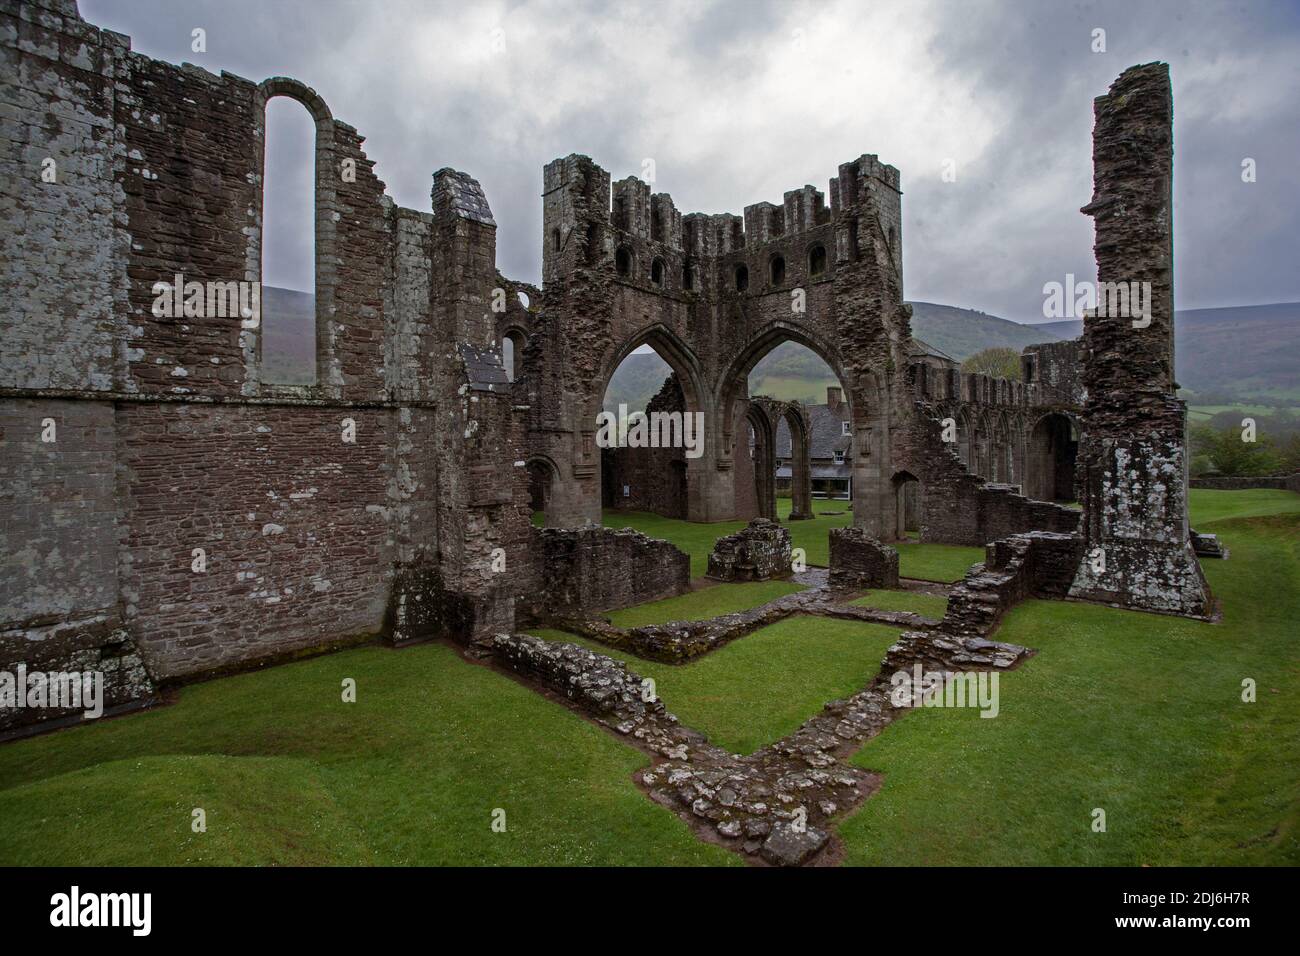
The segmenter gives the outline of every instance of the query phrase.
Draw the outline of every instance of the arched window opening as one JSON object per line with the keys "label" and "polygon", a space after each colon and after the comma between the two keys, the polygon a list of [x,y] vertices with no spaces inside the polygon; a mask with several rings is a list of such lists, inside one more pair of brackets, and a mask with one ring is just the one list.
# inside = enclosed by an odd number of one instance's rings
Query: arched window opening
{"label": "arched window opening", "polygon": [[630,276],[632,271],[632,256],[630,251],[625,247],[620,247],[616,252],[615,261],[617,274],[621,276],[626,277]]}
{"label": "arched window opening", "polygon": [[529,482],[530,508],[532,515],[532,523],[537,526],[547,526],[547,513],[550,508],[554,483],[554,467],[545,459],[531,459],[527,464]]}
{"label": "arched window opening", "polygon": [[652,283],[658,286],[663,286],[664,282],[665,264],[661,258],[655,258],[652,263],[651,270],[651,279]]}
{"label": "arched window opening", "polygon": [[561,232],[559,228],[554,228],[551,235],[552,241],[552,248],[554,252],[559,252],[561,248]]}
{"label": "arched window opening", "polygon": [[502,353],[502,362],[508,377],[511,382],[517,381],[523,370],[522,365],[525,342],[524,338],[516,331],[512,331],[504,336],[501,343]]}
{"label": "arched window opening", "polygon": [[818,277],[825,274],[827,265],[827,257],[825,247],[819,243],[811,247],[808,254],[809,268],[809,275],[812,277]]}
{"label": "arched window opening", "polygon": [[690,263],[688,262],[683,265],[682,280],[682,285],[683,289],[690,291],[694,289],[694,272]]}
{"label": "arched window opening", "polygon": [[747,384],[750,397],[767,396],[783,402],[797,402],[807,417],[807,428],[792,410],[775,423],[774,452],[776,512],[780,520],[808,518],[814,514],[813,499],[851,500],[854,455],[853,436],[845,433],[844,422],[852,422],[852,410],[838,377],[822,357],[801,343],[786,340],[770,350],[751,368]]}
{"label": "arched window opening", "polygon": [[736,267],[735,274],[735,284],[737,291],[743,291],[747,290],[749,281],[748,267],[742,264]]}
{"label": "arched window opening", "polygon": [[611,375],[603,397],[602,408],[613,426],[600,450],[602,502],[607,509],[645,511],[665,517],[685,519],[689,515],[687,450],[683,428],[688,411],[685,394],[672,367],[649,344],[640,346],[627,355]]}
{"label": "arched window opening", "polygon": [[778,255],[771,258],[770,265],[770,281],[773,286],[778,286],[784,284],[785,280],[785,261],[782,256]]}
{"label": "arched window opening", "polygon": [[278,96],[267,100],[265,114],[265,145],[262,213],[261,312],[261,379],[269,384],[311,385],[316,382],[317,354],[315,220],[316,125],[306,107],[290,97]]}

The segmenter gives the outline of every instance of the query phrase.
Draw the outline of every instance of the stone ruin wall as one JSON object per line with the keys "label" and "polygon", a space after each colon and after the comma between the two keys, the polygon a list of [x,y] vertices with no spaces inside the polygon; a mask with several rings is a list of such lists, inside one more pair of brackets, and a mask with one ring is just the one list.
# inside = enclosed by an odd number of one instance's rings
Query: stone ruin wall
{"label": "stone ruin wall", "polygon": [[[417,619],[456,621],[470,636],[513,621],[513,600],[529,590],[533,568],[520,425],[512,413],[510,391],[467,361],[455,343],[490,340],[489,302],[495,283],[495,224],[476,182],[449,169],[435,173],[430,213],[401,209],[386,198],[356,130],[337,120],[309,87],[280,77],[258,84],[237,76],[166,64],[131,52],[129,38],[85,24],[71,0],[6,3],[0,13],[4,150],[0,192],[0,287],[10,305],[0,319],[5,348],[0,365],[0,476],[6,520],[0,568],[0,667],[68,624],[129,633],[155,678],[168,682],[389,632],[419,603],[440,605]],[[259,279],[264,107],[272,94],[302,101],[316,120],[317,381],[313,386],[281,386],[261,380],[260,329],[238,317],[161,318],[152,313],[156,281],[253,281]],[[505,550],[512,575],[491,573],[493,549]],[[57,181],[41,182],[42,160],[57,163]],[[191,570],[194,548],[206,551],[206,572]],[[341,441],[345,418],[355,423],[355,444]],[[55,424],[55,442],[41,441],[48,420]],[[344,160],[355,166],[355,178],[341,176]]]}
{"label": "stone ruin wall", "polygon": [[1187,499],[1186,406],[1176,395],[1174,372],[1173,202],[1173,104],[1168,65],[1155,63],[1128,68],[1094,104],[1094,195],[1081,212],[1094,218],[1098,282],[1150,283],[1150,316],[1141,321],[1095,309],[1084,319],[1083,424],[1079,455],[1083,551],[1071,591],[1073,596],[1155,611],[1202,616],[1212,611],[1209,590],[1190,543]]}
{"label": "stone ruin wall", "polygon": [[[895,515],[890,471],[904,467],[925,483],[930,536],[978,544],[1021,530],[1072,531],[1078,514],[979,481],[938,438],[926,404],[947,394],[907,381],[908,312],[902,304],[898,172],[868,155],[840,167],[827,204],[811,186],[733,216],[682,215],[637,179],[616,183],[585,156],[558,160],[546,167],[544,291],[494,317],[495,221],[477,182],[451,169],[435,172],[430,213],[399,208],[386,197],[356,130],[335,118],[313,90],[286,77],[257,82],[133,54],[128,38],[84,23],[72,0],[7,0],[0,10],[4,152],[0,156],[0,288],[10,306],[0,316],[0,492],[6,517],[0,569],[0,664],[64,656],[69,662],[122,661],[115,692],[124,704],[153,692],[134,661],[164,684],[382,635],[398,643],[447,633],[471,641],[514,626],[517,602],[562,589],[563,560],[544,582],[538,564],[548,548],[528,523],[527,460],[541,454],[556,462],[558,511],[577,522],[600,519],[599,457],[590,433],[605,381],[628,351],[647,340],[675,367],[687,405],[705,410],[713,444],[688,470],[688,515],[695,520],[730,517],[749,366],[779,337],[803,342],[828,358],[854,404],[856,525],[887,538]],[[1173,397],[1167,167],[1152,207],[1149,175],[1124,166],[1134,128],[1157,153],[1168,132],[1168,84],[1147,67],[1122,77],[1137,99],[1098,100],[1096,215],[1101,276],[1154,277],[1159,318],[1145,335],[1116,337],[1113,324],[1089,320],[1084,339],[1087,443],[1083,540],[1114,548],[1122,574],[1102,583],[1079,571],[1075,594],[1157,609],[1203,611],[1206,595],[1187,542],[1181,404]],[[258,280],[265,100],[277,94],[300,100],[316,120],[317,383],[290,387],[262,380],[260,328],[237,317],[156,318],[153,285],[181,273],[191,282]],[[590,609],[630,604],[681,590],[690,568],[676,555],[593,528],[584,566],[604,568],[608,586],[572,598]],[[1061,347],[1039,347],[1042,402],[1081,394]],[[527,333],[512,384],[492,346],[506,320]],[[1141,488],[1115,484],[1116,448],[1146,468]],[[808,276],[805,251],[816,242],[827,249],[827,275]],[[807,319],[789,319],[789,291],[802,285],[808,293]],[[1112,193],[1141,197],[1117,228]],[[621,247],[642,267],[623,277],[609,266]],[[786,256],[784,281],[766,282],[772,254]],[[1140,510],[1158,473],[1163,507]],[[645,578],[620,590],[612,581],[630,565]],[[965,384],[997,405],[1003,385]],[[44,159],[56,160],[57,182],[40,181]],[[658,257],[665,267],[658,285],[644,266]],[[192,571],[194,548],[205,549],[206,571]],[[345,418],[355,425],[355,443],[340,440]],[[1156,555],[1183,575],[1167,581]],[[752,287],[733,287],[742,264]],[[694,288],[675,287],[690,267]],[[1136,345],[1143,362],[1123,364]]]}

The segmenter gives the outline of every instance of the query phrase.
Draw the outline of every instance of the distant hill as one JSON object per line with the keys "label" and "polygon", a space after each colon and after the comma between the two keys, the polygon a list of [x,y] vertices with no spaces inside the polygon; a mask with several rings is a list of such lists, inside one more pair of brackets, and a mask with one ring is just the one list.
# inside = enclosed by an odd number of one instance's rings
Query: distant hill
{"label": "distant hill", "polygon": [[[1195,395],[1198,401],[1207,401],[1216,396],[1226,399],[1257,398],[1300,402],[1300,302],[1261,305],[1176,311],[1175,316],[1175,353],[1176,375],[1181,386]],[[1076,338],[1082,334],[1082,320],[1069,320],[1031,326],[1062,338]]]}
{"label": "distant hill", "polygon": [[281,384],[310,384],[314,382],[316,357],[314,328],[316,320],[315,299],[314,294],[264,285],[261,292],[263,376],[266,381]]}
{"label": "distant hill", "polygon": [[1070,337],[1051,330],[1054,323],[1042,325],[1026,325],[979,311],[926,302],[909,302],[913,309],[912,328],[913,336],[921,339],[951,356],[959,362],[984,349],[998,346],[1022,349],[1026,346]]}

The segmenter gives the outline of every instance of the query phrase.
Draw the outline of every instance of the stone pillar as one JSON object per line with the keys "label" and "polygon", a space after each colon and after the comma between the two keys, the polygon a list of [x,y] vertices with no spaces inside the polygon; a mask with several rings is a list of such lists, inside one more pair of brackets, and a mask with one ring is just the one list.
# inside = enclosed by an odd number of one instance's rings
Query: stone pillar
{"label": "stone pillar", "polygon": [[1193,615],[1206,614],[1210,595],[1189,540],[1186,488],[1185,405],[1176,398],[1173,349],[1172,214],[1172,98],[1167,64],[1154,63],[1129,68],[1095,104],[1093,201],[1081,210],[1095,219],[1099,302],[1085,319],[1083,383],[1086,389],[1078,462],[1083,549],[1070,595],[1146,610]]}

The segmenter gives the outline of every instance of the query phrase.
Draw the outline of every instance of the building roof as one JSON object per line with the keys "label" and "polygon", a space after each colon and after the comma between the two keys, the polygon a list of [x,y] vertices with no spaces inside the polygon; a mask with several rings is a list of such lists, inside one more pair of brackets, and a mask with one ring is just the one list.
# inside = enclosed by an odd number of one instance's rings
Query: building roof
{"label": "building roof", "polygon": [[958,364],[954,358],[941,350],[917,338],[913,337],[912,342],[912,347],[909,352],[909,355],[914,357],[923,356],[929,356],[936,357],[951,362],[955,365]]}
{"label": "building roof", "polygon": [[[806,406],[810,421],[809,451],[811,459],[832,459],[836,451],[841,451],[848,455],[852,453],[852,436],[843,434],[842,422],[852,419],[847,402],[841,402],[834,410],[828,405],[816,405]],[[790,431],[783,417],[778,424],[776,439],[776,456],[779,460],[792,458]]]}

